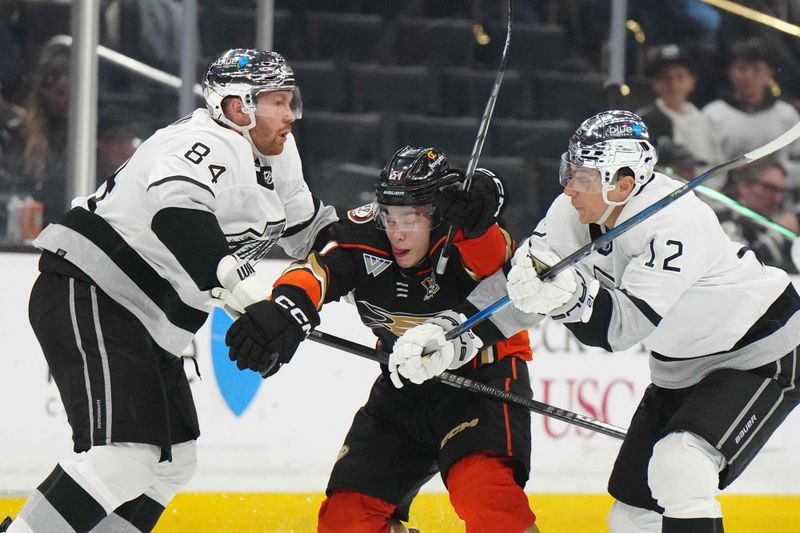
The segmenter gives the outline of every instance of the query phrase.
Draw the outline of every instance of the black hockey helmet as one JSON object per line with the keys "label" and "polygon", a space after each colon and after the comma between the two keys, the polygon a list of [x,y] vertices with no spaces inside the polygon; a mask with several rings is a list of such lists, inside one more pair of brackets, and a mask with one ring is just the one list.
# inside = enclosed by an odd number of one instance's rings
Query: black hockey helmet
{"label": "black hockey helmet", "polygon": [[434,193],[442,187],[458,180],[459,172],[450,169],[447,158],[443,152],[437,148],[431,147],[418,147],[406,146],[395,152],[378,177],[375,186],[377,203],[381,205],[425,205],[434,203]]}

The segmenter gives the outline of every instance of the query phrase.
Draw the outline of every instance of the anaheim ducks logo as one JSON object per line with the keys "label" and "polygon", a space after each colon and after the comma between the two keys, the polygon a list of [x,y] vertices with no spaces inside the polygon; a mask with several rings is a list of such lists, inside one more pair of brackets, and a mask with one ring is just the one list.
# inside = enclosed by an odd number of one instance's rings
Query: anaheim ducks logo
{"label": "anaheim ducks logo", "polygon": [[358,300],[357,303],[360,307],[362,320],[369,327],[373,329],[382,328],[388,330],[399,337],[405,333],[406,331],[423,323],[429,318],[437,313],[415,315],[402,313],[392,313],[379,307],[362,300]]}
{"label": "anaheim ducks logo", "polygon": [[359,224],[363,224],[370,221],[374,219],[375,213],[372,202],[371,204],[366,204],[355,209],[348,211],[347,214],[348,219],[354,223]]}

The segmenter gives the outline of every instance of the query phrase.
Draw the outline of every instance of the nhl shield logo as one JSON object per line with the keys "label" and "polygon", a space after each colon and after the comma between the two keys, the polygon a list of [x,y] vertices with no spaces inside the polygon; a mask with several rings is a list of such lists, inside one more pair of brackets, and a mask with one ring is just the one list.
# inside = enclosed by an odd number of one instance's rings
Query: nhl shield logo
{"label": "nhl shield logo", "polygon": [[366,270],[368,275],[372,275],[374,277],[378,277],[383,272],[392,264],[391,260],[375,256],[368,254],[364,254],[363,257]]}
{"label": "nhl shield logo", "polygon": [[265,166],[257,165],[256,175],[257,183],[261,186],[266,188],[270,190],[274,190],[273,176],[271,166]]}

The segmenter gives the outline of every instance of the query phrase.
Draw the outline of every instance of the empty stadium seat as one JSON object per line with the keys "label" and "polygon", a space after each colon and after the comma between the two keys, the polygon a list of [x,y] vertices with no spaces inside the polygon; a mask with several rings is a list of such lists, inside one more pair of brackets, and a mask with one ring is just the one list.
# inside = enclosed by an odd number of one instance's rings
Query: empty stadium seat
{"label": "empty stadium seat", "polygon": [[[198,18],[201,53],[205,56],[212,56],[223,50],[231,48],[256,48],[256,12],[255,7],[243,7],[223,6],[216,3],[209,3],[199,6],[200,14]],[[297,24],[289,11],[276,9],[274,12],[273,49],[286,57],[296,55],[302,28]]]}
{"label": "empty stadium seat", "polygon": [[348,68],[353,111],[358,112],[372,111],[418,113],[427,112],[437,113],[439,110],[437,85],[433,80],[428,68],[423,66],[395,66],[361,65],[352,64]]}
{"label": "empty stadium seat", "polygon": [[309,42],[310,54],[312,59],[331,59],[341,62],[367,62],[376,58],[379,52],[378,44],[381,40],[382,34],[382,18],[378,15],[319,12],[307,13],[307,31]]}
{"label": "empty stadium seat", "polygon": [[[534,24],[514,24],[512,30],[512,37],[511,44],[508,54],[508,67],[527,71],[540,70],[554,70],[560,67],[564,59],[564,53],[567,48],[565,33],[563,27],[556,25]],[[505,39],[506,27],[505,22],[496,22],[489,24],[488,29],[492,37],[491,48],[496,51],[498,62]]]}
{"label": "empty stadium seat", "polygon": [[469,66],[473,64],[476,43],[472,33],[472,23],[466,19],[426,18],[418,17],[400,17],[398,24],[395,45],[395,56],[398,63],[403,64],[415,64]]}
{"label": "empty stadium seat", "polygon": [[504,156],[520,156],[530,158],[543,157],[558,158],[566,149],[569,138],[577,125],[567,120],[527,120],[505,119],[498,118],[493,120],[490,127],[493,138],[493,154]]}
{"label": "empty stadium seat", "polygon": [[364,165],[346,162],[328,161],[322,161],[315,169],[314,174],[317,184],[314,188],[314,193],[326,203],[334,206],[341,215],[347,211],[374,201],[374,188],[375,180],[382,168],[376,166]]}
{"label": "empty stadium seat", "polygon": [[433,117],[426,115],[400,115],[397,121],[397,132],[396,145],[400,147],[406,144],[418,146],[433,146],[442,149],[447,155],[456,154],[470,154],[478,131],[479,119],[472,117]]}
{"label": "empty stadium seat", "polygon": [[[444,69],[442,76],[442,111],[448,115],[465,115],[481,117],[486,107],[496,76],[496,70],[477,70],[461,67]],[[523,118],[531,115],[530,92],[527,83],[517,70],[507,70],[504,75],[496,103],[493,116]]]}
{"label": "empty stadium seat", "polygon": [[580,73],[540,71],[534,73],[532,79],[534,99],[534,116],[541,119],[566,119],[577,123],[607,108],[607,104],[604,89],[605,75],[593,73]]}
{"label": "empty stadium seat", "polygon": [[300,61],[288,60],[293,69],[297,82],[300,86],[304,107],[308,111],[326,110],[331,111],[343,111],[347,109],[348,103],[346,84],[346,73],[332,61]]}
{"label": "empty stadium seat", "polygon": [[309,111],[295,124],[301,157],[306,166],[326,160],[381,165],[384,158],[383,133],[384,123],[380,114],[375,113],[359,114]]}

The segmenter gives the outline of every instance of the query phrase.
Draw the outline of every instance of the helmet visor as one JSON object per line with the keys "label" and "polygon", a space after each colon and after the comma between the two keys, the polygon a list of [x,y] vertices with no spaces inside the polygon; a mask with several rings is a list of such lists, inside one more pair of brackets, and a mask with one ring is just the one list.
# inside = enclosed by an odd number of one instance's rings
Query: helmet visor
{"label": "helmet visor", "polygon": [[559,172],[559,181],[562,186],[577,192],[592,193],[600,193],[602,190],[601,175],[599,170],[591,167],[581,166],[574,164],[569,161],[569,154],[566,152],[562,154]]}
{"label": "helmet visor", "polygon": [[375,211],[377,213],[376,218],[377,228],[386,231],[400,231],[404,232],[421,231],[429,231],[437,226],[439,222],[435,212],[435,206],[431,204],[416,206],[398,206],[377,204]]}
{"label": "helmet visor", "polygon": [[255,115],[270,118],[278,118],[287,117],[290,113],[296,121],[302,118],[303,105],[299,87],[295,87],[290,89],[273,89],[258,91],[255,98],[256,104]]}

